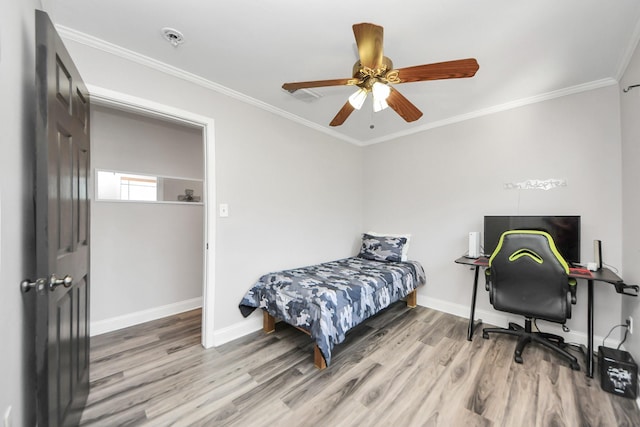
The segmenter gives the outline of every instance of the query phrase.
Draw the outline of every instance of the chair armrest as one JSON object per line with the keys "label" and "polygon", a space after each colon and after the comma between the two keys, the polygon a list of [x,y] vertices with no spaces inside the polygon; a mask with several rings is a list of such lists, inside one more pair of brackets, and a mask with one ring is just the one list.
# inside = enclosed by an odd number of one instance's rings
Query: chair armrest
{"label": "chair armrest", "polygon": [[569,289],[571,296],[571,304],[575,305],[577,301],[576,298],[577,284],[577,280],[574,278],[569,278]]}

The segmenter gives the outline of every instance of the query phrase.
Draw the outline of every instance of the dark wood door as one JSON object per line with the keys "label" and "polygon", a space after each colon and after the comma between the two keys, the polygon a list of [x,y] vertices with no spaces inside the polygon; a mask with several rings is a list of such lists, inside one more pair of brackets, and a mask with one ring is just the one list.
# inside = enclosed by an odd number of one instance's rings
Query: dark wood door
{"label": "dark wood door", "polygon": [[[76,68],[46,13],[36,10],[36,165],[35,188],[36,220],[36,258],[38,277],[46,279],[36,292],[36,305],[37,420],[39,427],[77,425],[88,394],[89,384],[89,187],[89,96]],[[67,282],[61,279],[68,276]]]}

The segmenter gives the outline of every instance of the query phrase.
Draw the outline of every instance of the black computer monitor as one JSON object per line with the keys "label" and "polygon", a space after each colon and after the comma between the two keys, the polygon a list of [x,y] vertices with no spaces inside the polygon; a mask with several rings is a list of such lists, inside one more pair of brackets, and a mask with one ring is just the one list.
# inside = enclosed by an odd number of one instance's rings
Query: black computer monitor
{"label": "black computer monitor", "polygon": [[559,252],[567,262],[574,264],[580,263],[580,252],[581,216],[484,216],[484,246],[483,251],[488,257],[494,251],[499,241],[501,235],[504,231],[516,229],[525,229],[542,230],[548,232],[552,237]]}

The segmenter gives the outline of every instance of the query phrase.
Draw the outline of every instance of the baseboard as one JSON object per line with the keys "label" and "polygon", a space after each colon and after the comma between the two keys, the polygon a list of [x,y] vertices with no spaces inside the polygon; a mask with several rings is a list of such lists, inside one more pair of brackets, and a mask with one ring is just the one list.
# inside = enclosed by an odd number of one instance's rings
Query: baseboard
{"label": "baseboard", "polygon": [[[466,305],[452,303],[448,301],[418,295],[418,305],[461,317],[468,319],[470,314],[470,306]],[[498,311],[489,311],[476,309],[475,316],[475,320],[482,319],[483,323],[499,326],[506,326],[509,321],[521,321],[521,317],[510,316]]]}
{"label": "baseboard", "polygon": [[192,299],[149,309],[107,319],[99,321],[92,321],[90,325],[90,335],[94,336],[110,332],[161,318],[202,307],[202,297]]}
{"label": "baseboard", "polygon": [[[252,314],[249,318],[230,326],[213,332],[213,336],[214,346],[218,346],[234,340],[261,329],[262,327],[262,316]],[[467,305],[457,304],[418,294],[417,301],[418,305],[468,319],[470,312],[470,307]],[[515,322],[522,322],[522,318],[518,316],[510,316],[500,312],[491,310],[477,310],[475,314],[475,319],[482,319],[483,323],[498,326],[506,327],[510,321]],[[587,346],[587,333],[571,331],[567,333],[562,332],[561,326],[548,322],[544,322],[544,328],[545,332],[561,334],[566,337],[566,341]],[[594,336],[594,347],[596,342],[602,342],[603,337],[599,336]]]}
{"label": "baseboard", "polygon": [[213,345],[216,347],[262,329],[263,321],[262,310],[256,310],[253,314],[246,319],[233,325],[232,325],[213,332]]}
{"label": "baseboard", "polygon": [[470,311],[470,307],[445,301],[422,295],[418,292],[417,299],[417,304],[421,306],[433,309],[458,316],[468,318]]}
{"label": "baseboard", "polygon": [[[418,295],[418,305],[444,312],[450,314],[466,318],[468,319],[470,312],[470,306],[458,304],[425,296]],[[475,320],[482,319],[482,323],[493,325],[500,327],[506,327],[509,322],[521,323],[524,320],[519,316],[511,316],[501,312],[489,310],[476,309],[475,316]],[[571,331],[566,333],[562,331],[561,326],[550,322],[543,322],[541,328],[546,332],[560,334],[564,336],[566,341],[569,342],[587,346],[588,338],[586,332]],[[597,343],[603,341],[603,336],[594,336],[594,351],[597,350]]]}
{"label": "baseboard", "polygon": [[[228,327],[214,331],[214,346],[218,346],[239,338],[262,328],[262,317],[255,314],[261,310],[256,310],[249,318]],[[469,306],[455,304],[445,301],[422,296],[418,292],[417,301],[418,305],[461,317],[468,318],[469,314]],[[497,312],[486,312],[476,311],[476,319],[479,316],[489,323],[496,325],[506,325],[509,320],[513,321],[518,319],[516,318],[510,319],[502,315]]]}

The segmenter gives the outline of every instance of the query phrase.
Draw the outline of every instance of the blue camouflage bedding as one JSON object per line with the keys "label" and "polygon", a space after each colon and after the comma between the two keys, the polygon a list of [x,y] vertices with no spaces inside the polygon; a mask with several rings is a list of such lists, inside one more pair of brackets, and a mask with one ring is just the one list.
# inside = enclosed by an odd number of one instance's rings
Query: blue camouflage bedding
{"label": "blue camouflage bedding", "polygon": [[275,317],[309,332],[312,338],[318,346],[328,367],[331,359],[331,352],[334,346],[344,341],[346,332],[391,304],[405,297],[419,286],[426,282],[423,267],[417,261],[397,262],[373,261],[358,257],[353,257],[312,266],[272,273],[262,276],[256,284],[249,290],[240,303],[240,312],[246,317],[257,308],[262,308]]}

